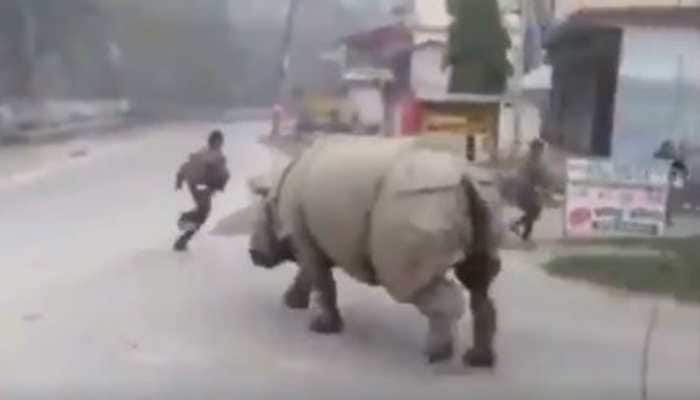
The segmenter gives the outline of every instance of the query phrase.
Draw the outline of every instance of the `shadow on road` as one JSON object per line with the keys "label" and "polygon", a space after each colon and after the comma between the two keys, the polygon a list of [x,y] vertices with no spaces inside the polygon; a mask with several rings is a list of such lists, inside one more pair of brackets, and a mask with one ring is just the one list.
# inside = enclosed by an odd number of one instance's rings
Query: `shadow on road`
{"label": "shadow on road", "polygon": [[210,232],[211,235],[218,236],[240,236],[249,235],[252,231],[254,220],[254,211],[252,205],[238,210],[226,217],[222,218]]}

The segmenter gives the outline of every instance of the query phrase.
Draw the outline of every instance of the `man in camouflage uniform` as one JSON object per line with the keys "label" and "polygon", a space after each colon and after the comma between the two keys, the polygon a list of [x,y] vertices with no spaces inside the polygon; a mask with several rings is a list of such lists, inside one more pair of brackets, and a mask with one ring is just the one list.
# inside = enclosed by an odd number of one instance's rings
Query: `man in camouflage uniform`
{"label": "man in camouflage uniform", "polygon": [[673,226],[673,209],[681,202],[682,190],[689,176],[689,171],[686,165],[684,151],[682,151],[681,146],[676,146],[671,140],[666,140],[661,145],[659,149],[654,153],[654,158],[666,161],[670,163],[669,178],[669,189],[667,198],[666,215],[666,224],[669,228]]}
{"label": "man in camouflage uniform", "polygon": [[188,187],[196,206],[193,210],[181,214],[178,225],[183,232],[174,245],[174,251],[185,251],[189,242],[196,233],[206,221],[211,211],[211,199],[215,192],[225,190],[229,177],[226,158],[222,152],[224,139],[221,131],[213,131],[208,137],[208,145],[196,152],[191,154],[188,161],[179,168],[176,178],[176,190],[181,190],[183,183],[187,183]]}
{"label": "man in camouflage uniform", "polygon": [[516,190],[515,194],[516,198],[516,204],[524,213],[522,217],[511,224],[511,230],[522,238],[523,241],[530,241],[531,236],[535,223],[539,218],[541,214],[543,205],[543,191],[551,184],[543,161],[544,143],[538,139],[534,139],[530,145],[530,150],[526,160],[520,168],[515,180]]}

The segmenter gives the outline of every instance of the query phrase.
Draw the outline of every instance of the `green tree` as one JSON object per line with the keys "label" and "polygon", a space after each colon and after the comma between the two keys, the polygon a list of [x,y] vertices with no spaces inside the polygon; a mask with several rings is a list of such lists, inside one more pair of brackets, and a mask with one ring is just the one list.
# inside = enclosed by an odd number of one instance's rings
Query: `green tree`
{"label": "green tree", "polygon": [[512,67],[507,58],[507,51],[511,44],[510,39],[502,24],[497,0],[446,0],[448,11],[453,18],[453,22],[449,28],[449,37],[448,50],[446,56],[446,64],[452,67],[452,75],[450,81],[450,92],[460,92],[486,94],[498,94],[504,91],[507,78],[512,72]]}

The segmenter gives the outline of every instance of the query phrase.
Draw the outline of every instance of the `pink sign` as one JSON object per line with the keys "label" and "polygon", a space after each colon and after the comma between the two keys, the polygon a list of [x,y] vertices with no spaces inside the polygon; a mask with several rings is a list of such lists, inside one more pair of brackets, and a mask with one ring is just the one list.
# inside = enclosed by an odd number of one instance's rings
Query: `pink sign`
{"label": "pink sign", "polygon": [[668,179],[663,166],[656,165],[644,172],[636,167],[634,176],[617,174],[615,166],[608,161],[586,160],[570,160],[568,167],[568,175],[564,226],[566,235],[574,237],[625,236],[655,236],[662,235],[665,227],[665,217],[668,187]]}

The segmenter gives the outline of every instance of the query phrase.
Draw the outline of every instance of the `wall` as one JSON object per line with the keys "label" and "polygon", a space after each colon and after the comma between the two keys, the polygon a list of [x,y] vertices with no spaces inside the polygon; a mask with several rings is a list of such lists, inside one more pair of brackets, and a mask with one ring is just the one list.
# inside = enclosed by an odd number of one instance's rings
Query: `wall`
{"label": "wall", "polygon": [[503,106],[501,109],[499,127],[499,154],[503,159],[523,157],[527,153],[529,143],[540,136],[540,131],[542,123],[542,115],[537,103],[530,99],[526,99],[521,106],[520,124],[521,128],[520,135],[520,143],[516,142],[514,114],[514,110],[512,106]]}
{"label": "wall", "polygon": [[446,0],[414,0],[414,11],[415,15],[414,17],[415,21],[418,25],[430,27],[446,27],[450,24],[451,16],[447,13]]}
{"label": "wall", "polygon": [[613,145],[613,151],[616,158],[642,161],[651,157],[663,140],[669,139],[677,143],[684,140],[695,146],[700,146],[700,72],[700,30],[683,29],[635,28],[625,29],[617,97]]}
{"label": "wall", "polygon": [[[588,153],[591,149],[594,112],[595,88],[592,65],[590,60],[578,60],[567,55],[552,51],[551,55],[553,63],[551,100],[543,135],[549,143],[571,152]],[[580,48],[572,48],[573,52],[578,53]]]}
{"label": "wall", "polygon": [[584,155],[610,156],[610,139],[613,131],[612,126],[614,102],[614,88],[616,84],[618,57],[622,33],[621,29],[607,28],[598,28],[571,34],[549,47],[549,54],[552,64],[552,88],[548,112],[542,134],[547,141],[565,150]]}
{"label": "wall", "polygon": [[445,94],[448,92],[449,76],[450,78],[449,69],[443,71],[441,67],[445,49],[444,46],[437,44],[431,44],[421,47],[415,50],[412,55],[411,66],[411,86],[419,95],[423,94],[438,95]]}
{"label": "wall", "polygon": [[348,68],[365,68],[374,67],[374,61],[370,53],[363,48],[359,48],[351,45],[347,47],[347,64],[346,62]]}
{"label": "wall", "polygon": [[352,102],[357,108],[359,114],[360,122],[366,126],[375,126],[380,127],[384,121],[385,111],[381,90],[375,86],[363,84],[361,85],[351,85],[348,96]]}

